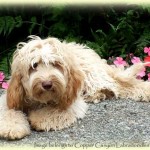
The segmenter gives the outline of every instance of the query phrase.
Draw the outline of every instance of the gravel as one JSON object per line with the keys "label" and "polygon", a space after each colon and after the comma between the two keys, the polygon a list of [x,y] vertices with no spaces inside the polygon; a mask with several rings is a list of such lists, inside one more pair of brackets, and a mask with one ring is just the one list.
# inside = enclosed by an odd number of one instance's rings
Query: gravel
{"label": "gravel", "polygon": [[[130,100],[125,100],[119,99],[121,100],[106,100],[100,103],[96,104],[88,104],[89,108],[86,115],[83,119],[78,121],[68,128],[60,131],[40,132],[32,131],[31,135],[24,138],[20,140],[14,141],[9,141],[2,139],[0,141],[0,146],[4,146],[8,145],[15,146],[24,146],[39,147],[43,148],[48,147],[62,147],[60,148],[69,147],[74,147],[78,148],[78,147],[82,148],[91,147],[116,147],[136,146],[141,147],[150,146],[150,103],[144,102],[137,102]],[[0,93],[2,93],[1,89]]]}

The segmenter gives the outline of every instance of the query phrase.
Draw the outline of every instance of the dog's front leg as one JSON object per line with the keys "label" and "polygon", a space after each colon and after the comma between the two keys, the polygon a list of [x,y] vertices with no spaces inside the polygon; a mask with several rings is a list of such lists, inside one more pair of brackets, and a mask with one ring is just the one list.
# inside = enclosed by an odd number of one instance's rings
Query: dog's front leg
{"label": "dog's front leg", "polygon": [[76,100],[69,108],[65,110],[61,110],[57,108],[57,109],[50,106],[45,107],[41,109],[34,111],[32,111],[29,115],[29,120],[31,124],[32,128],[36,129],[38,131],[44,131],[55,130],[59,130],[65,128],[69,126],[73,123],[79,118],[83,118],[86,112],[87,108],[87,104],[82,100]]}
{"label": "dog's front leg", "polygon": [[3,138],[10,139],[8,140],[20,139],[30,134],[30,127],[26,117],[23,113],[22,111],[17,111],[13,109],[8,109],[6,102],[6,94],[2,94],[4,95],[0,96],[0,137]]}
{"label": "dog's front leg", "polygon": [[12,109],[10,110],[8,110],[4,113],[2,118],[0,118],[0,137],[12,140],[19,139],[20,139],[30,134],[30,127],[28,122],[24,114],[20,111],[16,111]]}

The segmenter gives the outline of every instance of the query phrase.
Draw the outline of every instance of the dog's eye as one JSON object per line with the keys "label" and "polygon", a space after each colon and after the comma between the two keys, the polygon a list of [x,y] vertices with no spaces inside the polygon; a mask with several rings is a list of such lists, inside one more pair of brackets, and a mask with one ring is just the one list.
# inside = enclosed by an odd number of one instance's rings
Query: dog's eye
{"label": "dog's eye", "polygon": [[59,69],[62,73],[64,73],[63,66],[61,63],[57,62],[56,62],[52,64],[55,68]]}
{"label": "dog's eye", "polygon": [[36,69],[38,65],[38,63],[34,63],[36,62],[32,63],[31,64],[31,65],[29,69],[29,75],[34,72],[38,70]]}
{"label": "dog's eye", "polygon": [[33,69],[36,69],[38,65],[38,63],[34,63],[33,65]]}

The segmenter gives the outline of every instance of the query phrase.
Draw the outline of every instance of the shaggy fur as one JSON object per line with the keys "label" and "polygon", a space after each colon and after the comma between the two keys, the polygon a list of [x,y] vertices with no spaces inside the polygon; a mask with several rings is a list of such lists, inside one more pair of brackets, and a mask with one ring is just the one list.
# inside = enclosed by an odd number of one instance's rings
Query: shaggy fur
{"label": "shaggy fur", "polygon": [[30,36],[30,40],[26,43],[19,43],[13,57],[11,78],[9,83],[9,87],[6,93],[0,97],[0,136],[4,138],[13,139],[19,139],[30,134],[30,126],[36,130],[42,130],[46,131],[53,130],[59,130],[68,127],[79,118],[83,118],[87,109],[87,104],[84,102],[94,102],[96,103],[102,100],[116,98],[133,99],[137,101],[150,101],[150,83],[136,79],[136,74],[145,66],[142,63],[136,64],[126,69],[108,65],[106,60],[100,58],[94,51],[87,47],[79,44],[62,42],[56,38],[50,37],[46,39],[42,39],[36,36]]}

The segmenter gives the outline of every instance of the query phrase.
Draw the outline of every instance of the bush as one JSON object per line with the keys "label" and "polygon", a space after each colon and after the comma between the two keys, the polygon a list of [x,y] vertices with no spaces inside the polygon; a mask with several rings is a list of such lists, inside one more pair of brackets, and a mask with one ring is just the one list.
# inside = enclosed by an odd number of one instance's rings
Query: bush
{"label": "bush", "polygon": [[112,56],[120,56],[124,58],[127,56],[125,55],[132,53],[137,56],[143,58],[143,48],[150,45],[150,19],[149,21],[150,13],[149,8],[138,6],[127,5],[122,7],[120,6],[107,6],[87,7],[79,6],[81,7],[63,6],[40,6],[35,6],[26,7],[22,6],[18,7],[16,6],[6,7],[4,6],[0,8],[0,34],[1,38],[0,49],[0,70],[5,72],[9,74],[11,58],[13,52],[17,43],[25,40],[28,35],[33,34],[42,37],[52,36],[69,41],[75,41],[80,43],[84,43],[95,50],[100,56],[106,59]]}

